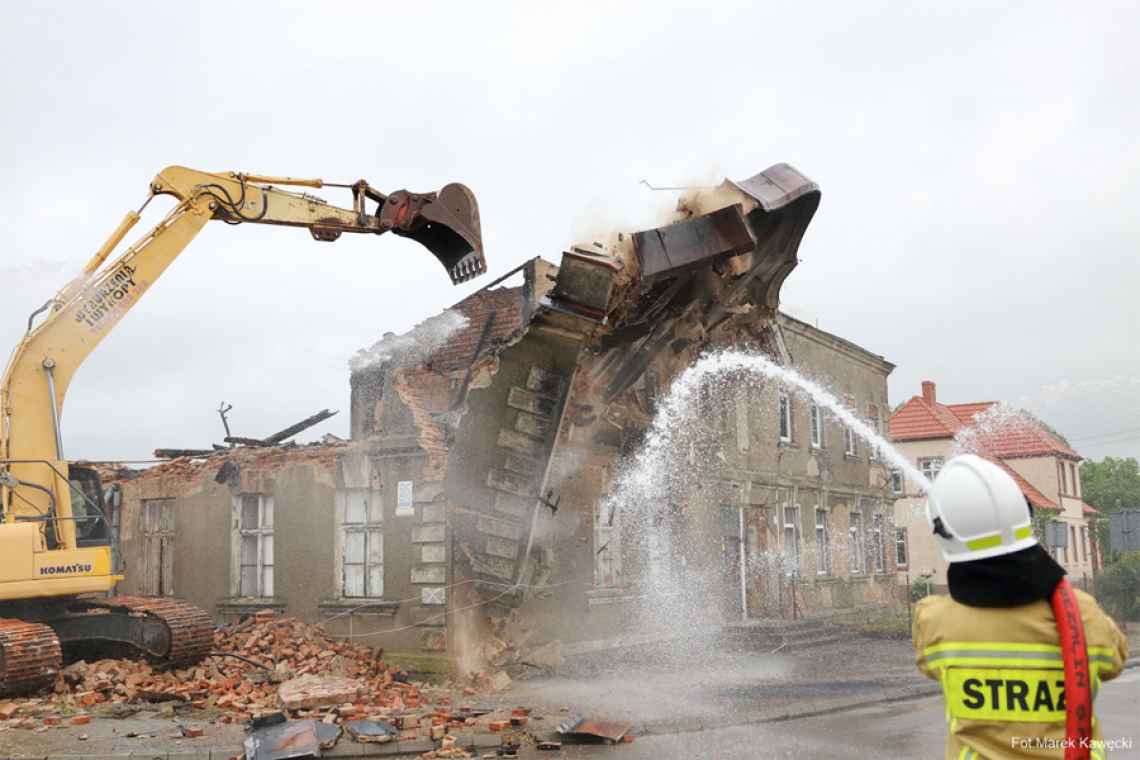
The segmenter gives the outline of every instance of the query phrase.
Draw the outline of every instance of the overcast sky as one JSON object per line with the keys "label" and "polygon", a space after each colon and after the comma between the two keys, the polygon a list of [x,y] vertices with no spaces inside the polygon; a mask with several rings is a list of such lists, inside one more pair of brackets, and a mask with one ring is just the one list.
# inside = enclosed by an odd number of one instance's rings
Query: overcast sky
{"label": "overcast sky", "polygon": [[[557,262],[562,247],[599,231],[649,227],[672,198],[637,184],[673,185],[747,176],[785,160],[819,183],[824,198],[782,294],[787,311],[862,345],[897,364],[890,386],[892,405],[904,401],[929,377],[945,402],[1002,399],[1042,415],[1087,456],[1140,455],[1140,352],[1137,348],[1140,222],[1140,52],[1135,41],[1140,15],[1130,4],[1026,4],[1004,10],[967,4],[793,3],[302,3],[24,3],[8,7],[0,30],[4,229],[0,347],[15,345],[28,314],[76,272],[128,209],[141,204],[152,176],[166,164],[351,181],[363,177],[380,189],[435,190],[450,180],[466,182],[479,198],[491,277],[539,253]],[[215,408],[225,399],[236,435],[263,436],[326,406],[342,413],[302,437],[348,433],[348,357],[388,330],[402,332],[490,280],[453,288],[437,261],[410,242],[387,235],[316,244],[303,229],[211,224],[87,361],[72,385],[63,419],[69,457],[146,458],[155,447],[202,447],[223,437]],[[153,225],[173,202],[162,198],[143,220]]]}

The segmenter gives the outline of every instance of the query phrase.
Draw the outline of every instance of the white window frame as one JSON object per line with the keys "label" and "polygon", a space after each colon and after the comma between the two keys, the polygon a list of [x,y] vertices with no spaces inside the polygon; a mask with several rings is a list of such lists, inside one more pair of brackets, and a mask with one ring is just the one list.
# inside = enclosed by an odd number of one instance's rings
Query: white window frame
{"label": "white window frame", "polygon": [[845,426],[845,455],[851,457],[858,457],[857,441],[857,437],[853,428],[849,426]]}
{"label": "white window frame", "polygon": [[866,575],[866,555],[864,541],[864,531],[863,512],[859,510],[849,510],[849,543],[848,547],[849,565],[849,571],[851,575]]}
{"label": "white window frame", "polygon": [[[274,598],[274,569],[275,565],[274,528],[274,502],[272,494],[256,493],[245,493],[234,496],[233,501],[234,524],[232,589],[234,598]],[[245,512],[244,507],[247,499],[256,499],[257,511],[256,525],[246,525],[244,520]],[[242,581],[245,567],[255,567],[256,581],[252,589]],[[246,539],[252,539],[255,549],[252,563],[247,562],[244,550]]]}
{"label": "white window frame", "polygon": [[780,442],[791,443],[793,439],[792,410],[792,399],[789,393],[783,389],[778,390],[778,403],[777,407],[778,411],[779,423],[778,429]]}
{"label": "white window frame", "polygon": [[[369,488],[344,488],[337,491],[337,508],[339,551],[338,586],[341,597],[347,599],[382,599],[384,595],[384,545],[383,492]],[[349,572],[358,568],[358,574]]]}
{"label": "white window frame", "polygon": [[801,531],[800,522],[801,510],[799,504],[785,503],[782,508],[782,518],[783,522],[782,539],[784,559],[785,575],[789,576],[798,576],[800,569],[801,547]]}
{"label": "white window frame", "polygon": [[824,444],[823,412],[817,403],[813,402],[810,406],[809,415],[811,431],[811,444],[812,448],[822,449]]}
{"label": "white window frame", "polygon": [[871,534],[872,532],[872,545],[874,552],[874,570],[876,574],[881,574],[886,572],[886,548],[884,530],[884,521],[882,512],[877,511],[872,513]]}
{"label": "white window frame", "polygon": [[934,457],[924,457],[916,459],[918,468],[929,480],[933,481],[944,465],[945,463],[944,457],[938,456]]}
{"label": "white window frame", "polygon": [[895,528],[895,538],[896,568],[905,568],[909,566],[909,552],[907,527]]}
{"label": "white window frame", "polygon": [[816,550],[817,560],[816,575],[821,576],[830,576],[832,570],[830,536],[828,522],[828,510],[818,505],[815,509]]}
{"label": "white window frame", "polygon": [[905,490],[905,485],[902,470],[898,468],[891,468],[889,472],[891,489],[892,494],[897,495],[902,495]]}

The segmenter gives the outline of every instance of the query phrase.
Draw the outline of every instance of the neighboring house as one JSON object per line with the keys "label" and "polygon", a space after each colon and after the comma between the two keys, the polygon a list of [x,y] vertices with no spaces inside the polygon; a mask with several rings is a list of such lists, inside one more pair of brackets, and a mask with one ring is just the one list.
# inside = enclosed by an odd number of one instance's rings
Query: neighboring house
{"label": "neighboring house", "polygon": [[[946,460],[962,450],[972,451],[996,463],[1012,476],[1035,509],[1038,533],[1047,522],[1060,522],[1064,527],[1068,545],[1050,550],[1078,584],[1086,584],[1100,568],[1100,557],[1090,522],[1097,510],[1081,501],[1080,466],[1081,456],[1042,424],[1025,413],[1007,413],[993,401],[943,405],[937,398],[935,382],[923,381],[921,395],[912,397],[891,415],[889,430],[893,445],[927,477],[934,478]],[[934,585],[945,586],[945,563],[925,519],[925,500],[918,489],[897,471],[891,476],[896,497],[896,519],[900,552],[898,563],[900,578],[909,577],[911,581],[928,572]]]}

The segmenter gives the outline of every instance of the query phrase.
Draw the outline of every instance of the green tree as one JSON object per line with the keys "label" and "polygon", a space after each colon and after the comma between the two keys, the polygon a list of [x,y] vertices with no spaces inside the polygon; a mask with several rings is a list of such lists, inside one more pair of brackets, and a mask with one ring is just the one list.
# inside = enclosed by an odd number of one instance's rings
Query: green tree
{"label": "green tree", "polygon": [[1103,517],[1095,522],[1094,529],[1097,541],[1107,562],[1113,561],[1109,543],[1108,513],[1124,508],[1140,508],[1140,466],[1135,458],[1121,458],[1107,457],[1100,461],[1085,461],[1080,467],[1081,487],[1083,500],[1100,511]]}
{"label": "green tree", "polygon": [[1135,458],[1121,458],[1107,457],[1101,461],[1085,461],[1080,468],[1081,485],[1084,501],[1103,512],[1110,512],[1122,508],[1140,508],[1140,466]]}

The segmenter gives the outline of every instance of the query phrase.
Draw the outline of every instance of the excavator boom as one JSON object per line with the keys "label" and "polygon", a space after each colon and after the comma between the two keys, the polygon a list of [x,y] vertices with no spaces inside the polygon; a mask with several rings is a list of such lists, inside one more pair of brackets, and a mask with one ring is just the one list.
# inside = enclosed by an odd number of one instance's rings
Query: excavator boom
{"label": "excavator boom", "polygon": [[[449,183],[437,193],[379,192],[363,180],[351,183],[234,173],[212,173],[171,165],[154,177],[145,207],[156,195],[172,195],[179,203],[152,229],[113,260],[108,260],[140,218],[142,210],[129,212],[77,276],[29,318],[28,327],[0,381],[0,667],[0,693],[18,692],[49,683],[68,647],[132,645],[143,656],[166,663],[195,661],[208,651],[211,623],[206,613],[182,602],[121,597],[95,600],[80,596],[110,591],[122,577],[111,562],[110,527],[97,472],[66,461],[60,423],[66,390],[81,363],[209,221],[305,227],[317,241],[335,241],[344,233],[395,234],[419,242],[438,259],[455,285],[486,272],[477,204],[469,188]],[[351,207],[337,207],[301,188],[338,188],[351,193]]]}

